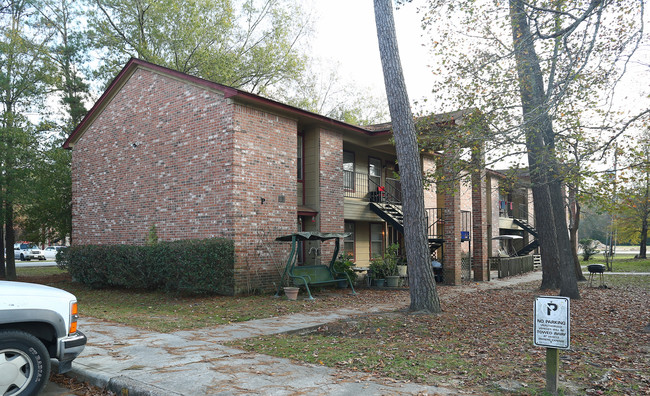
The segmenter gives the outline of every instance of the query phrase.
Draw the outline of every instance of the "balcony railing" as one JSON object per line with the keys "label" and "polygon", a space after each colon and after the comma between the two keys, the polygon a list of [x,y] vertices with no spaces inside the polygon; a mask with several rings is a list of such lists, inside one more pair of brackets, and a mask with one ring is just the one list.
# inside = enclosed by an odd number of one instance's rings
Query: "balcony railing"
{"label": "balcony railing", "polygon": [[517,203],[509,201],[499,201],[499,217],[506,218],[513,218],[524,219],[530,221],[527,204],[523,203]]}
{"label": "balcony railing", "polygon": [[381,184],[381,178],[362,173],[349,171],[343,171],[343,178],[345,193],[345,197],[358,198],[373,202],[388,202],[396,204],[401,204],[401,185],[399,180],[387,178]]}
{"label": "balcony railing", "polygon": [[[427,234],[428,238],[435,238],[444,239],[444,229],[445,221],[443,215],[443,208],[427,208],[425,211],[427,219]],[[461,240],[470,240],[471,222],[471,212],[463,210],[461,213],[461,222],[460,226],[461,232]]]}

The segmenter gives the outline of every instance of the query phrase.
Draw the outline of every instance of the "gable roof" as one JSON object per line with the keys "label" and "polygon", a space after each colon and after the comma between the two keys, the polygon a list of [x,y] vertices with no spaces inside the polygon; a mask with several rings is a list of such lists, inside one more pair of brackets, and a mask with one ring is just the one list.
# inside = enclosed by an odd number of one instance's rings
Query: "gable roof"
{"label": "gable roof", "polygon": [[290,117],[302,120],[308,123],[312,123],[332,126],[338,129],[371,136],[390,133],[390,126],[378,128],[374,127],[366,128],[356,126],[292,106],[254,94],[187,74],[135,58],[131,58],[110,84],[79,124],[73,131],[63,144],[63,148],[68,149],[72,148],[112,99],[116,95],[137,69],[141,68],[165,75],[203,87],[223,92],[225,98],[232,98],[241,102],[284,114]]}

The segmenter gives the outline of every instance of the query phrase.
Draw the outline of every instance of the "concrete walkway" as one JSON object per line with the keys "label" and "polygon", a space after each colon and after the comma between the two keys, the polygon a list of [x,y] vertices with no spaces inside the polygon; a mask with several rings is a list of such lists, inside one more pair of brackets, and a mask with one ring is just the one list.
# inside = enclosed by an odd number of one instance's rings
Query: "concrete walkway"
{"label": "concrete walkway", "polygon": [[[468,394],[458,390],[375,378],[361,372],[334,369],[319,365],[307,364],[224,346],[226,341],[314,328],[337,320],[374,312],[388,312],[407,308],[408,301],[401,299],[393,304],[340,309],[326,313],[318,312],[297,314],[238,323],[191,331],[182,331],[166,334],[148,331],[90,318],[81,319],[79,328],[87,335],[89,342],[82,355],[77,358],[69,375],[122,395],[293,395],[298,394],[321,395],[435,395]],[[454,294],[481,289],[499,288],[541,279],[540,271],[521,276],[451,288]]]}

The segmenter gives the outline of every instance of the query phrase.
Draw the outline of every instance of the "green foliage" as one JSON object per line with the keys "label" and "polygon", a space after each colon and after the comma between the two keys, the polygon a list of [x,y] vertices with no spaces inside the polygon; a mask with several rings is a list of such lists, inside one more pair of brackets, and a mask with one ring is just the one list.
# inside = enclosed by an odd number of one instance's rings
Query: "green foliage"
{"label": "green foliage", "polygon": [[43,152],[38,161],[34,161],[34,175],[30,183],[31,197],[22,207],[21,213],[24,214],[22,223],[25,233],[25,239],[35,242],[44,243],[49,240],[54,241],[63,240],[72,233],[72,201],[71,178],[71,152],[60,147],[61,141],[57,139],[51,142]]}
{"label": "green foliage", "polygon": [[598,213],[591,205],[582,205],[582,211],[579,232],[580,239],[590,239],[597,240],[603,243],[606,243],[607,237],[607,232],[611,222],[611,216],[607,213]]}
{"label": "green foliage", "polygon": [[354,264],[352,260],[352,256],[349,254],[341,254],[338,258],[334,263],[334,268],[335,272],[341,273],[345,273],[349,276],[353,283],[357,281],[357,273],[353,270]]}
{"label": "green foliage", "polygon": [[104,51],[102,76],[107,79],[112,78],[130,57],[135,57],[213,81],[260,94],[274,84],[297,78],[304,68],[305,60],[299,45],[308,28],[299,3],[288,0],[259,1],[249,0],[237,2],[239,9],[229,0],[144,0],[135,2],[116,0],[102,0],[96,2],[96,8],[91,11],[89,21],[95,43]]}
{"label": "green foliage", "polygon": [[589,261],[591,257],[600,252],[596,248],[596,244],[597,242],[591,239],[582,239],[579,243],[581,250],[582,248],[582,253],[583,261]]}
{"label": "green foliage", "polygon": [[160,290],[167,292],[179,292],[191,294],[232,294],[234,290],[234,246],[231,240],[213,238],[202,240],[186,240],[170,242],[163,242],[147,246],[121,245],[88,245],[72,246],[57,256],[57,265],[63,269],[67,269],[75,280],[94,288],[119,287],[129,289]]}
{"label": "green foliage", "polygon": [[387,276],[398,276],[398,270],[397,266],[400,260],[400,255],[398,254],[399,248],[399,244],[392,244],[387,247],[383,257],[379,256],[371,259],[369,269],[372,273],[373,279],[383,279]]}
{"label": "green foliage", "polygon": [[11,246],[15,240],[14,218],[17,208],[29,202],[31,181],[34,176],[34,162],[39,156],[39,136],[42,131],[28,118],[28,114],[43,110],[43,104],[55,70],[49,57],[48,44],[50,39],[48,26],[40,21],[38,9],[32,1],[3,1],[0,16],[0,191],[1,215],[5,229],[5,240],[8,248],[6,274],[4,264],[0,270],[0,276],[6,276],[10,280],[15,280],[15,262]]}
{"label": "green foliage", "polygon": [[[626,184],[622,187],[614,209],[616,214],[616,220],[615,224],[618,231],[619,241],[647,246],[648,234],[648,230],[650,222],[650,143],[646,143],[642,154],[637,156],[637,160],[640,164],[630,171],[630,176]],[[647,140],[650,134],[644,136]]]}
{"label": "green foliage", "polygon": [[155,225],[155,224],[150,227],[150,228],[146,238],[145,245],[150,246],[155,245],[159,242],[159,238],[157,233],[157,229]]}

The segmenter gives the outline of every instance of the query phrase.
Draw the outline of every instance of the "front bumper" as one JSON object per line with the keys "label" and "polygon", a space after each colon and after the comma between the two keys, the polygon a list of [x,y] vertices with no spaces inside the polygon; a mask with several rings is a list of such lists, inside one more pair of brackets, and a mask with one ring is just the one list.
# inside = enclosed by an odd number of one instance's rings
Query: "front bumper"
{"label": "front bumper", "polygon": [[87,342],[87,337],[82,332],[79,331],[69,336],[59,339],[59,351],[57,359],[59,360],[59,373],[63,373],[70,370],[72,361],[83,351]]}

